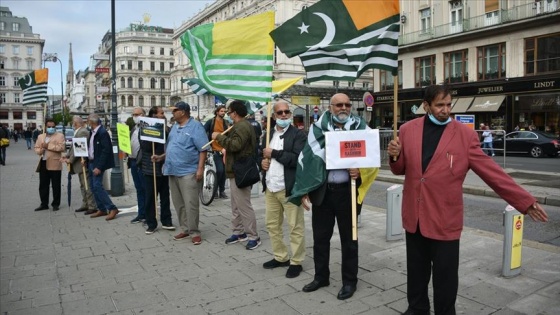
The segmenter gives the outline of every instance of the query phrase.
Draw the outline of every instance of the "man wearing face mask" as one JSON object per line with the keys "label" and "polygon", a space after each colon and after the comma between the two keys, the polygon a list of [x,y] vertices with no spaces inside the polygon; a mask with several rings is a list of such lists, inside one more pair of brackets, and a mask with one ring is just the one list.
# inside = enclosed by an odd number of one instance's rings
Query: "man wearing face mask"
{"label": "man wearing face mask", "polygon": [[[273,109],[276,126],[270,133],[271,140],[269,146],[264,148],[263,153],[264,158],[261,163],[262,168],[265,172],[262,180],[266,206],[266,225],[272,245],[273,259],[263,264],[264,269],[271,269],[283,266],[289,266],[286,274],[286,278],[295,278],[302,272],[302,265],[305,255],[305,229],[303,208],[287,201],[295,182],[295,176],[298,157],[306,142],[306,136],[304,132],[292,126],[292,114],[286,101],[280,100],[274,105]],[[288,249],[283,240],[283,226],[284,215],[287,221],[292,255],[290,260]]]}
{"label": "man wearing face mask", "polygon": [[463,194],[462,186],[467,172],[471,169],[478,175],[499,195],[516,209],[537,221],[547,221],[547,214],[532,196],[517,184],[488,156],[481,149],[478,134],[473,130],[449,117],[452,103],[450,91],[444,86],[434,85],[426,88],[423,105],[427,115],[408,122],[401,127],[399,137],[391,141],[388,148],[391,169],[394,174],[405,175],[402,211],[403,225],[406,232],[407,278],[407,297],[409,306],[405,314],[430,314],[430,304],[428,294],[428,286],[432,273],[435,314],[455,314],[455,304],[458,287],[459,241],[463,225]]}
{"label": "man wearing face mask", "polygon": [[133,109],[132,115],[135,125],[131,134],[130,141],[131,139],[131,153],[128,157],[127,163],[129,168],[130,168],[134,184],[136,190],[138,210],[137,216],[131,220],[132,224],[143,222],[146,220],[145,201],[145,192],[144,177],[141,168],[141,158],[139,132],[140,128],[139,127],[140,118],[146,115],[144,108],[137,107]]}
{"label": "man wearing face mask", "polygon": [[62,154],[65,150],[65,138],[63,134],[56,131],[54,119],[47,118],[46,123],[46,133],[39,135],[36,143],[34,149],[37,155],[41,156],[39,171],[40,180],[39,189],[41,204],[35,211],[48,210],[49,196],[49,186],[52,185],[53,195],[53,200],[51,204],[54,212],[59,210],[61,195],[61,175],[62,167],[61,160]]}

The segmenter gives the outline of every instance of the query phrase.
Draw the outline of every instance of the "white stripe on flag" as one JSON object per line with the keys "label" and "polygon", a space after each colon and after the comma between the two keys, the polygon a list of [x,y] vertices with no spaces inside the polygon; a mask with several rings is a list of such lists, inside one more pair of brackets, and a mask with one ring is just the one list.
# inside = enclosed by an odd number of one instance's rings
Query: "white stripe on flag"
{"label": "white stripe on flag", "polygon": [[258,81],[247,81],[227,80],[213,80],[211,81],[215,84],[228,85],[234,85],[252,87],[257,87],[261,88],[270,86],[271,85],[266,83],[268,82]]}
{"label": "white stripe on flag", "polygon": [[315,78],[323,76],[340,77],[354,77],[356,76],[356,72],[355,70],[351,71],[331,70],[323,70],[319,71],[311,71],[306,73],[306,77],[309,78]]}
{"label": "white stripe on flag", "polygon": [[[249,76],[258,77],[256,76],[263,77],[272,77],[272,71],[253,70],[243,69],[211,69],[213,70],[208,69],[206,73],[208,77],[213,76],[222,76],[226,75],[231,76]],[[268,83],[269,87],[272,84],[268,81],[262,81]]]}
{"label": "white stripe on flag", "polygon": [[398,54],[398,47],[390,45],[384,44],[378,45],[365,47],[353,48],[347,48],[335,51],[326,51],[322,50],[310,51],[304,53],[299,56],[304,57],[308,57],[316,55],[341,56],[346,56],[344,55],[352,56],[365,55],[369,54],[373,52],[379,52],[381,51],[393,54]]}
{"label": "white stripe on flag", "polygon": [[271,65],[270,60],[266,60],[244,59],[240,59],[213,58],[206,60],[206,65],[233,65],[254,66],[267,67],[271,67]]}

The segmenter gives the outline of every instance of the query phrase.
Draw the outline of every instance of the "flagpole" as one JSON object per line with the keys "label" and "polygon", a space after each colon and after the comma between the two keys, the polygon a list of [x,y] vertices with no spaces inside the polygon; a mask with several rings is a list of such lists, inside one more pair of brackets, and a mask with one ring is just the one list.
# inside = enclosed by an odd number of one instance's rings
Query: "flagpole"
{"label": "flagpole", "polygon": [[351,192],[352,212],[352,238],[354,241],[358,239],[357,224],[357,206],[356,185],[356,181],[353,177],[351,180]]}
{"label": "flagpole", "polygon": [[[212,140],[210,141],[203,146],[202,147],[201,149],[203,150],[215,141],[216,140]],[[221,133],[221,135],[223,135],[230,131],[233,127],[233,125],[231,125],[231,126]],[[244,117],[246,118],[250,116],[249,114]]]}
{"label": "flagpole", "polygon": [[[153,175],[154,195],[154,204],[155,208],[154,209],[156,219],[158,217],[157,204],[157,191],[156,172],[156,167],[155,163],[157,163],[153,160],[152,161],[153,171]],[[155,155],[155,142],[152,142],[152,156]]]}
{"label": "flagpole", "polygon": [[266,148],[270,147],[269,146],[270,140],[271,120],[272,102],[269,102],[267,110],[267,121],[266,140]]}
{"label": "flagpole", "polygon": [[[394,90],[393,96],[394,100],[393,113],[393,139],[396,140],[397,138],[397,114],[398,104],[397,106],[398,100],[398,75],[394,76],[393,75],[394,81]],[[397,156],[393,157],[393,161],[397,160]]]}

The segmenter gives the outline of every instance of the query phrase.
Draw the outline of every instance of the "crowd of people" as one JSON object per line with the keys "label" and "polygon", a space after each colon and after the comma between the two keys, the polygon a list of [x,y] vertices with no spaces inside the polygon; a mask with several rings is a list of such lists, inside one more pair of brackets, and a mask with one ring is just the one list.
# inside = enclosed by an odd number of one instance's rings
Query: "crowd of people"
{"label": "crowd of people", "polygon": [[[302,292],[311,292],[330,285],[330,242],[337,222],[341,248],[341,288],[337,296],[341,301],[352,297],[358,287],[358,241],[352,238],[351,189],[359,189],[365,169],[356,168],[327,170],[324,163],[325,151],[316,149],[328,132],[367,129],[365,121],[352,113],[352,103],[347,95],[339,93],[332,96],[329,107],[311,127],[308,136],[301,130],[294,127],[289,102],[277,100],[272,107],[273,123],[269,132],[258,130],[264,135],[260,138],[243,101],[233,100],[226,105],[216,107],[215,116],[204,125],[190,115],[190,105],[180,101],[171,108],[174,122],[169,129],[165,122],[166,144],[156,143],[141,139],[139,135],[141,117],[147,116],[143,108],[135,108],[132,113],[135,124],[131,131],[131,153],[128,160],[136,191],[138,212],[130,223],[146,223],[145,234],[153,234],[157,231],[156,201],[159,194],[161,228],[175,231],[171,210],[171,200],[176,212],[179,231],[172,239],[179,241],[189,239],[195,245],[203,244],[199,199],[206,156],[211,153],[217,168],[217,197],[231,200],[231,236],[224,240],[226,245],[244,242],[248,251],[262,246],[251,198],[251,186],[238,188],[233,164],[251,157],[259,161],[265,198],[265,225],[270,238],[272,257],[262,265],[264,269],[287,267],[286,278],[296,278],[302,273],[306,250],[304,211],[311,211],[314,272],[313,280],[302,288]],[[406,232],[407,286],[408,309],[404,314],[429,314],[428,285],[432,276],[434,291],[435,314],[455,314],[455,304],[458,287],[459,241],[463,225],[462,184],[466,173],[471,169],[510,204],[537,221],[547,221],[546,213],[533,197],[511,179],[491,158],[492,146],[482,150],[478,133],[450,118],[451,94],[447,88],[437,85],[426,88],[423,105],[427,114],[402,125],[399,136],[389,143],[390,167],[393,173],[405,176],[403,202],[403,226]],[[40,205],[35,211],[48,209],[50,185],[53,191],[52,210],[59,210],[61,162],[70,164],[74,173],[79,174],[83,203],[75,212],[84,212],[94,218],[105,216],[108,221],[116,218],[119,211],[102,186],[103,172],[115,166],[110,137],[96,114],[90,114],[87,120],[90,132],[80,117],[73,117],[74,136],[88,138],[88,158],[75,157],[71,151],[64,156],[64,136],[54,128],[54,121],[46,119],[46,133],[38,136],[34,151],[41,157],[37,170],[40,174]],[[309,168],[319,169],[316,185],[307,187],[304,183]],[[164,110],[155,106],[148,112],[147,117],[165,119]],[[225,179],[229,180],[229,197],[225,190]],[[287,231],[289,243],[285,244],[283,231]],[[349,183],[356,179],[355,187]]]}

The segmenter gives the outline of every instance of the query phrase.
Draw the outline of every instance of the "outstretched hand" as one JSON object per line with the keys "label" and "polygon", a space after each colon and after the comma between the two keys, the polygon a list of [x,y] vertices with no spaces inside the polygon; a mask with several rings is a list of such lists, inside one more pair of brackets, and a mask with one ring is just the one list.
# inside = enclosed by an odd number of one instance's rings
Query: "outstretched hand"
{"label": "outstretched hand", "polygon": [[549,221],[548,220],[548,216],[544,209],[542,208],[538,202],[534,202],[527,210],[526,214],[530,216],[534,221],[545,222]]}

